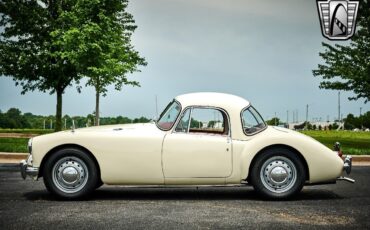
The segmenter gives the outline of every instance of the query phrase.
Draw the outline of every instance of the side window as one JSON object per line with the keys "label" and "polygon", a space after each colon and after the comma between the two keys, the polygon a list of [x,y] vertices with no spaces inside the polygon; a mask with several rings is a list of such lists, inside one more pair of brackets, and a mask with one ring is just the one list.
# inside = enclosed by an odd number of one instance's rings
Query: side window
{"label": "side window", "polygon": [[209,108],[193,108],[191,114],[190,122],[189,133],[202,133],[215,134],[226,135],[228,134],[228,130],[227,117],[225,113],[217,109]]}
{"label": "side window", "polygon": [[157,122],[157,126],[162,129],[164,130],[168,130],[171,129],[175,122],[178,116],[181,111],[181,107],[179,103],[175,101],[173,101],[169,104],[168,104],[164,111],[162,112],[160,117],[158,121]]}
{"label": "side window", "polygon": [[242,119],[243,129],[245,133],[249,135],[257,132],[265,128],[266,126],[262,118],[256,110],[251,106],[249,108],[244,110],[242,113]]}
{"label": "side window", "polygon": [[175,131],[178,132],[186,132],[184,133],[188,132],[190,117],[190,113],[191,109],[187,109],[185,113],[184,112],[181,118],[176,127]]}

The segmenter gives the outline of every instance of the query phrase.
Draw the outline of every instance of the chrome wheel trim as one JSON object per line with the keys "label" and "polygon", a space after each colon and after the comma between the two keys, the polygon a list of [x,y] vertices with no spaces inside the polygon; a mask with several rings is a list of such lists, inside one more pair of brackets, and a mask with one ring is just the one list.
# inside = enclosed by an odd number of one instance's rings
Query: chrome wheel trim
{"label": "chrome wheel trim", "polygon": [[260,177],[261,181],[265,188],[274,193],[282,193],[287,191],[291,189],[295,184],[297,180],[297,170],[295,164],[291,160],[286,157],[282,156],[275,156],[266,160],[264,164],[262,165],[260,173]]}
{"label": "chrome wheel trim", "polygon": [[63,192],[68,193],[75,193],[83,189],[86,184],[88,180],[88,176],[89,176],[87,167],[83,160],[79,158],[70,156],[72,157],[66,157],[62,158],[55,163],[52,170],[52,178],[53,182],[57,188]]}

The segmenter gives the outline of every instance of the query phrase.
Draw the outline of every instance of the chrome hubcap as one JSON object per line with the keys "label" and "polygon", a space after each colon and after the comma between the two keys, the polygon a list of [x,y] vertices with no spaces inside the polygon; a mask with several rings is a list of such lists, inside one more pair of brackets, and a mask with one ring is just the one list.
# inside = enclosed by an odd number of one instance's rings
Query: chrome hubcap
{"label": "chrome hubcap", "polygon": [[276,183],[281,183],[285,182],[288,177],[288,173],[287,172],[283,167],[278,166],[274,168],[273,168],[270,173],[271,180]]}
{"label": "chrome hubcap", "polygon": [[260,172],[260,177],[263,184],[269,191],[276,193],[282,193],[287,191],[293,187],[297,179],[297,171],[295,166],[293,162],[286,157],[280,156],[276,156],[268,159],[263,165]]}
{"label": "chrome hubcap", "polygon": [[53,180],[54,184],[62,191],[66,193],[74,193],[79,191],[86,185],[88,177],[88,170],[86,164],[80,158],[74,157],[64,157],[56,162],[52,170]]}
{"label": "chrome hubcap", "polygon": [[72,183],[79,179],[80,174],[79,173],[74,167],[69,167],[69,166],[65,168],[62,172],[62,179],[68,183]]}

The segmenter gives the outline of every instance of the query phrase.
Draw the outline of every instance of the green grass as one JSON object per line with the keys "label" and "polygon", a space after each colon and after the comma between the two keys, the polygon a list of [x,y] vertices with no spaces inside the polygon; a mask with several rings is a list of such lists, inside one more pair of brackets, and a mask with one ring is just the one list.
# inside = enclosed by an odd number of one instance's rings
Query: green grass
{"label": "green grass", "polygon": [[0,133],[17,133],[34,134],[45,134],[54,132],[54,130],[52,129],[4,129],[0,128]]}
{"label": "green grass", "polygon": [[27,145],[29,139],[27,138],[0,138],[0,152],[24,152],[24,153],[28,152]]}
{"label": "green grass", "polygon": [[54,130],[48,129],[1,129],[0,127],[0,133],[14,133],[31,134],[45,134],[54,132]]}
{"label": "green grass", "polygon": [[328,147],[332,149],[335,142],[340,141],[343,154],[358,155],[370,155],[370,132],[364,132],[342,131],[314,131],[311,130],[307,131],[300,131],[307,135],[312,137]]}
{"label": "green grass", "polygon": [[[344,154],[357,155],[370,155],[370,132],[363,132],[341,131],[302,131],[302,133],[312,137],[325,145],[331,149],[333,148],[333,144],[338,140],[341,144],[342,150]],[[27,146],[28,138],[0,138],[0,152],[27,152]],[[33,133],[29,130],[23,130],[23,133]],[[40,131],[45,131],[44,129]]]}

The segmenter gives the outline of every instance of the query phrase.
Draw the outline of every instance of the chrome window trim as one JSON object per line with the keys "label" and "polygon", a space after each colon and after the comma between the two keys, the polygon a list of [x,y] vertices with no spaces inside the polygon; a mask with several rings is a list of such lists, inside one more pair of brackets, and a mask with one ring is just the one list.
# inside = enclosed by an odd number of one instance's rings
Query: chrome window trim
{"label": "chrome window trim", "polygon": [[[192,115],[193,109],[194,108],[190,108],[189,121],[186,133],[189,133],[191,122]],[[186,113],[186,109],[184,112]]]}
{"label": "chrome window trim", "polygon": [[[260,114],[250,103],[249,105],[242,109],[240,113],[241,129],[242,127],[243,133],[247,136],[252,136],[261,132],[265,130],[268,126],[261,115]],[[252,107],[260,117],[262,119],[263,123],[265,126],[265,127],[255,132],[248,134],[245,132],[244,127],[243,117],[243,113],[250,108],[251,107]],[[258,118],[257,120],[253,113],[251,113],[254,118],[255,118],[257,122],[258,120]]]}

